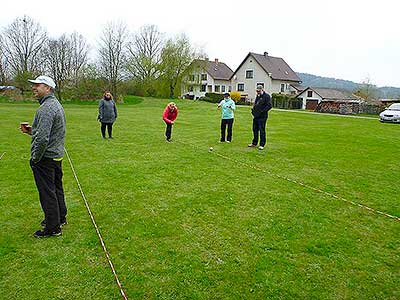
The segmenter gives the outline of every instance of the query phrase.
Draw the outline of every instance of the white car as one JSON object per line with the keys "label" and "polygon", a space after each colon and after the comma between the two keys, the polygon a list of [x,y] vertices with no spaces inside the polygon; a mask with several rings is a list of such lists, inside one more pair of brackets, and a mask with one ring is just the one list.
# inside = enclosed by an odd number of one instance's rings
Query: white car
{"label": "white car", "polygon": [[382,112],[381,112],[379,116],[380,118],[380,122],[389,122],[400,123],[400,103],[396,103],[392,104]]}

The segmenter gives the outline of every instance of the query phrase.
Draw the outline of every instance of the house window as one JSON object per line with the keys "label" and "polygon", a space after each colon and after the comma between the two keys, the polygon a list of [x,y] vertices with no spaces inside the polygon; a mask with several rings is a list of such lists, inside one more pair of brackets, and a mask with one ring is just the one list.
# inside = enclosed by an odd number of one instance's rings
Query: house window
{"label": "house window", "polygon": [[307,97],[313,97],[313,92],[311,91],[307,91]]}
{"label": "house window", "polygon": [[201,79],[202,81],[207,80],[207,74],[201,74]]}
{"label": "house window", "polygon": [[222,85],[221,88],[221,92],[224,93],[225,93],[226,89],[225,85]]}
{"label": "house window", "polygon": [[244,91],[244,84],[243,83],[239,83],[237,86],[237,90],[240,91]]}
{"label": "house window", "polygon": [[196,76],[196,82],[199,82],[200,78],[200,75],[198,73]]}
{"label": "house window", "polygon": [[193,92],[193,86],[189,86],[188,89],[189,92]]}
{"label": "house window", "polygon": [[264,90],[265,87],[263,82],[257,82],[256,87],[257,89],[257,86],[261,85],[263,88]]}
{"label": "house window", "polygon": [[285,92],[285,85],[286,84],[282,83],[280,85],[280,92],[283,92],[281,93]]}
{"label": "house window", "polygon": [[212,90],[212,85],[208,85],[207,88],[209,93],[210,92],[211,94]]}
{"label": "house window", "polygon": [[206,89],[207,85],[201,85],[200,92],[206,92]]}
{"label": "house window", "polygon": [[214,90],[217,94],[218,93],[220,92],[220,85],[215,85]]}
{"label": "house window", "polygon": [[231,92],[232,90],[232,86],[228,86],[228,92]]}
{"label": "house window", "polygon": [[252,79],[253,77],[253,70],[246,70],[246,79]]}
{"label": "house window", "polygon": [[195,78],[194,80],[195,76],[193,75],[189,75],[189,81],[194,82]]}

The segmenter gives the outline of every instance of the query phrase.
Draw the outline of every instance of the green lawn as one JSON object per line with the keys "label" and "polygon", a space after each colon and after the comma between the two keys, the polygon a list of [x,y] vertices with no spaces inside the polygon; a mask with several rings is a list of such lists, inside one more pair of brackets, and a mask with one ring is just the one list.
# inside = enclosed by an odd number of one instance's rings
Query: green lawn
{"label": "green lawn", "polygon": [[[396,124],[380,124],[377,120],[349,118],[273,110],[268,121],[268,145],[265,151],[246,148],[252,137],[250,107],[239,107],[235,116],[233,143],[218,144],[220,116],[214,104],[177,100],[180,113],[173,131],[173,144],[164,142],[164,125],[160,116],[168,100],[148,99],[141,101],[130,98],[127,104],[119,105],[119,116],[114,128],[114,140],[101,140],[96,105],[64,104],[67,117],[67,133],[66,146],[117,271],[129,299],[400,299],[400,222],[317,192],[276,176],[281,176],[390,214],[400,217],[400,165],[399,160],[400,126]],[[120,295],[67,160],[64,161],[64,185],[69,213],[62,237],[37,240],[32,235],[42,218],[38,196],[28,162],[30,138],[18,131],[19,121],[32,121],[37,104],[0,103],[0,156],[5,152],[0,162],[0,218],[1,222],[0,247],[0,299],[121,299]]]}

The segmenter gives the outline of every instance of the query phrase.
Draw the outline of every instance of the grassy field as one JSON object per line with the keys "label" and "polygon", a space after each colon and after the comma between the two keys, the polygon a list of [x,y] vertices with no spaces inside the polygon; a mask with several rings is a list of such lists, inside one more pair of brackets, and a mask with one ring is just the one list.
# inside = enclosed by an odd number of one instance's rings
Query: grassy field
{"label": "grassy field", "polygon": [[[400,165],[399,161],[400,125],[380,124],[378,120],[349,118],[273,110],[268,121],[268,146],[264,152],[245,147],[251,140],[251,119],[249,107],[239,107],[235,117],[233,143],[218,144],[220,115],[213,104],[178,100],[180,114],[173,130],[173,144],[164,142],[164,125],[160,117],[167,100],[147,99],[140,101],[130,98],[128,104],[118,105],[119,116],[114,129],[115,140],[101,140],[96,105],[65,104],[67,127],[66,147],[125,290],[129,299],[400,299],[400,222],[331,197],[277,176],[281,176],[390,214],[400,216]],[[19,121],[32,121],[37,104],[0,103],[0,166],[0,217],[1,221],[0,248],[0,299],[117,299],[121,298],[67,160],[64,161],[64,185],[69,213],[62,237],[37,240],[32,235],[43,218],[34,181],[28,164],[30,139],[18,131]]]}

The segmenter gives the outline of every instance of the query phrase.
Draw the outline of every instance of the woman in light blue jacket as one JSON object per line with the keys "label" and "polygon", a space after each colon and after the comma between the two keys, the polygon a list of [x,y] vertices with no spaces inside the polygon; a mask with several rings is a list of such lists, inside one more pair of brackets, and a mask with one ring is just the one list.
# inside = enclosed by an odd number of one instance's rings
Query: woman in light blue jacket
{"label": "woman in light blue jacket", "polygon": [[103,98],[100,100],[99,105],[99,110],[98,119],[101,123],[101,133],[104,140],[106,138],[105,133],[106,128],[107,126],[108,135],[111,140],[112,138],[112,127],[117,117],[117,111],[115,102],[113,99],[112,94],[108,91],[107,90],[104,94]]}
{"label": "woman in light blue jacket", "polygon": [[220,142],[225,142],[226,127],[228,128],[227,133],[226,142],[230,143],[232,140],[232,131],[234,119],[234,110],[236,109],[235,104],[235,102],[230,98],[230,94],[228,93],[224,93],[224,99],[218,104],[218,108],[222,108],[221,130],[221,135]]}

